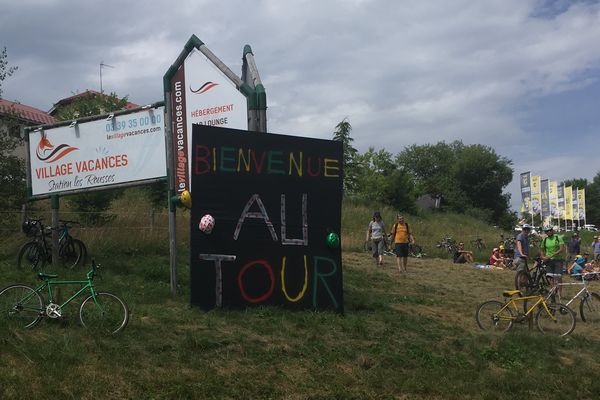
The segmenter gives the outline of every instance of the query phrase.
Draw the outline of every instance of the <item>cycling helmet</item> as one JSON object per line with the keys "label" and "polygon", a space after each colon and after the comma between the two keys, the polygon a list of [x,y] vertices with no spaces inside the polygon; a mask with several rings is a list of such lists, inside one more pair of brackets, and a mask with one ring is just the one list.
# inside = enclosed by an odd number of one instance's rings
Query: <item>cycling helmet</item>
{"label": "cycling helmet", "polygon": [[26,235],[30,237],[35,236],[38,230],[37,222],[26,219],[22,224],[22,232]]}
{"label": "cycling helmet", "polygon": [[209,214],[207,214],[202,217],[200,221],[199,226],[200,231],[201,231],[206,234],[210,234],[211,233],[213,228],[214,228],[215,222],[214,218]]}
{"label": "cycling helmet", "polygon": [[530,229],[533,227],[529,224],[526,223],[522,225],[522,229]]}
{"label": "cycling helmet", "polygon": [[191,204],[192,201],[190,192],[188,190],[184,190],[180,195],[181,203],[183,206],[189,209],[191,208],[192,202]]}
{"label": "cycling helmet", "polygon": [[544,232],[547,232],[554,229],[553,226],[544,226],[543,229]]}

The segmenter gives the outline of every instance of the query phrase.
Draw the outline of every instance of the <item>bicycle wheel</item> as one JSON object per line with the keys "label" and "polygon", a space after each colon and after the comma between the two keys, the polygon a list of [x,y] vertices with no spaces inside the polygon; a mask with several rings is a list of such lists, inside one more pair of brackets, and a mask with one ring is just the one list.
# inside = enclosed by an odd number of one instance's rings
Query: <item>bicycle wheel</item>
{"label": "bicycle wheel", "polygon": [[524,271],[518,271],[516,275],[515,276],[515,289],[524,292],[526,292],[529,286],[531,286],[530,279],[529,275]]}
{"label": "bicycle wheel", "polygon": [[415,244],[411,244],[410,246],[409,244],[409,255],[412,257],[418,257],[422,254],[422,250],[421,246]]}
{"label": "bicycle wheel", "polygon": [[512,327],[514,318],[512,311],[501,302],[494,300],[490,300],[479,305],[476,312],[476,320],[478,325],[482,330],[506,332]]}
{"label": "bicycle wheel", "polygon": [[77,239],[72,239],[79,245],[81,249],[81,256],[79,261],[79,265],[85,264],[85,263],[87,260],[88,253],[86,245],[81,240]]}
{"label": "bicycle wheel", "polygon": [[42,298],[35,290],[28,286],[19,284],[8,286],[0,291],[0,325],[12,327],[19,327],[30,328],[37,324],[42,317],[44,310]]}
{"label": "bicycle wheel", "polygon": [[129,312],[126,303],[115,295],[107,292],[97,292],[95,298],[91,295],[84,300],[81,305],[79,314],[81,324],[86,328],[93,331],[104,334],[114,334],[122,330],[127,325],[129,317]]}
{"label": "bicycle wheel", "polygon": [[60,244],[59,251],[59,256],[61,260],[67,268],[71,269],[78,265],[82,260],[84,253],[83,244],[81,241],[68,237],[64,242]]}
{"label": "bicycle wheel", "polygon": [[593,291],[590,295],[582,299],[580,303],[580,314],[582,321],[586,322],[595,323],[600,322],[600,295],[594,292]]}
{"label": "bicycle wheel", "polygon": [[543,305],[539,307],[535,317],[537,326],[540,332],[547,334],[562,336],[565,336],[571,333],[575,328],[576,320],[575,313],[568,307],[562,304],[548,304],[549,314],[543,306]]}
{"label": "bicycle wheel", "polygon": [[36,242],[29,242],[22,246],[18,254],[17,261],[18,268],[42,269],[46,263],[47,255],[43,247],[40,243]]}

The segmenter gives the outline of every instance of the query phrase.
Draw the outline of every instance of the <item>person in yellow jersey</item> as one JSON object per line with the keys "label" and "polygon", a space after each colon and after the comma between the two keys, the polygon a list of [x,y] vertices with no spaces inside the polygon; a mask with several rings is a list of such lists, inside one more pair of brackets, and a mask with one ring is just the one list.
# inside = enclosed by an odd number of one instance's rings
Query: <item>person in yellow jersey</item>
{"label": "person in yellow jersey", "polygon": [[402,215],[398,214],[397,217],[397,222],[393,225],[391,235],[396,256],[397,265],[399,272],[407,272],[407,263],[409,251],[409,244],[414,244],[414,239],[412,231]]}

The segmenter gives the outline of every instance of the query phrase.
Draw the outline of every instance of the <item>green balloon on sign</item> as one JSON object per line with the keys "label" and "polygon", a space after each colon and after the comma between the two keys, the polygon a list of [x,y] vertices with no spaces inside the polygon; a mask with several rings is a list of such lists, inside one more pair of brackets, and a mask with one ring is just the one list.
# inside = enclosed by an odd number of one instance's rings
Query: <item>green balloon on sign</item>
{"label": "green balloon on sign", "polygon": [[338,248],[340,244],[340,238],[338,234],[333,232],[332,232],[327,235],[326,242],[327,246],[331,248]]}

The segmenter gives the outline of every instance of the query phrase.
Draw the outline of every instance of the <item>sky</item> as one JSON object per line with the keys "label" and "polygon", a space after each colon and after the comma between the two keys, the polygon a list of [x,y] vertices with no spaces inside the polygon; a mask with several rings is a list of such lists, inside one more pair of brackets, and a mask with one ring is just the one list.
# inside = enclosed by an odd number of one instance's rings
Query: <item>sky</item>
{"label": "sky", "polygon": [[9,65],[18,66],[17,72],[2,83],[3,97],[47,111],[60,99],[90,89],[100,91],[100,62],[114,66],[101,69],[104,92],[115,92],[140,105],[163,100],[162,78],[193,33],[235,73],[241,75],[243,45],[250,44],[267,94],[269,132],[330,139],[337,123],[346,118],[352,124],[353,146],[363,153],[370,147],[385,150],[395,155],[407,146],[458,140],[468,145],[477,143],[490,146],[501,156],[512,160],[514,180],[505,190],[512,195],[511,205],[516,211],[520,205],[519,173],[528,171],[553,180],[585,178],[591,181],[600,169],[600,5],[598,1],[534,0],[403,0],[182,0],[177,2],[157,0],[134,1],[0,0],[0,48],[7,47]]}

